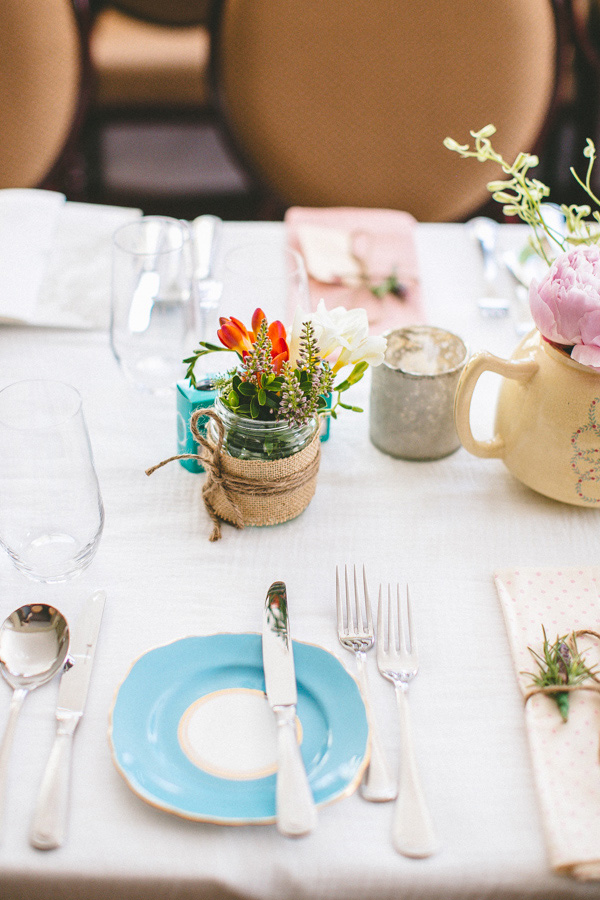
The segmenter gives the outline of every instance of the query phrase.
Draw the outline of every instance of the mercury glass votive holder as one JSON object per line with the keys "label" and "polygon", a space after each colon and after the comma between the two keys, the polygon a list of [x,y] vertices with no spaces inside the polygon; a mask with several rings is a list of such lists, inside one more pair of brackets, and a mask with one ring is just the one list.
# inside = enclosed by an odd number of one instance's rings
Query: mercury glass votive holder
{"label": "mercury glass votive holder", "polygon": [[416,460],[435,460],[451,454],[461,445],[454,424],[453,409],[454,397],[459,378],[467,358],[467,349],[462,339],[449,331],[431,326],[411,326],[386,332],[387,346],[383,363],[372,370],[370,405],[370,439],[377,448],[394,457]]}

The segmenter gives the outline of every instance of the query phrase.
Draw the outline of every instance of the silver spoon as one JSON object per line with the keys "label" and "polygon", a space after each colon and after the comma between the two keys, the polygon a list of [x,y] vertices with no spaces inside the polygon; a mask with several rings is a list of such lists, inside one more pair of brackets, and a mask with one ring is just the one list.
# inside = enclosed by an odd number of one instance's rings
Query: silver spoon
{"label": "silver spoon", "polygon": [[483,262],[483,273],[485,285],[485,295],[479,299],[478,304],[481,314],[487,316],[506,316],[509,311],[509,303],[507,299],[501,296],[498,286],[498,281],[500,270],[496,256],[496,251],[498,224],[493,219],[483,216],[472,218],[467,224],[468,231],[478,243],[481,251]]}
{"label": "silver spoon", "polygon": [[50,680],[60,669],[65,659],[69,643],[69,631],[66,619],[56,608],[43,604],[32,604],[23,606],[11,613],[0,627],[0,670],[3,677],[13,689],[8,718],[0,747],[0,828],[3,814],[6,780],[10,753],[19,713],[26,696],[32,690]]}

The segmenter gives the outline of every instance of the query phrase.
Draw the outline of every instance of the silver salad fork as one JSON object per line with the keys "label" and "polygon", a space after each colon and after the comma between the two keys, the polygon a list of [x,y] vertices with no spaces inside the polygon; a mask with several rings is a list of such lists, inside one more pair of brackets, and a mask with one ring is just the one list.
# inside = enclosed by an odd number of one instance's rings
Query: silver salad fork
{"label": "silver salad fork", "polygon": [[[432,855],[439,847],[420,782],[414,749],[407,694],[409,685],[418,672],[418,657],[410,606],[408,586],[406,592],[406,603],[402,604],[398,585],[396,603],[392,603],[391,589],[388,584],[387,613],[387,641],[385,637],[385,620],[381,586],[379,593],[377,624],[377,660],[380,673],[394,684],[400,721],[400,738],[401,748],[398,798],[394,809],[392,829],[392,843],[397,852],[407,856],[420,858]],[[405,604],[405,616],[401,609]]]}
{"label": "silver salad fork", "polygon": [[370,761],[361,786],[361,794],[367,800],[379,802],[393,800],[397,794],[397,789],[389,770],[370,705],[366,653],[374,644],[374,631],[365,570],[363,565],[364,604],[366,615],[366,623],[363,616],[355,565],[353,568],[354,602],[351,601],[348,579],[348,571],[345,565],[344,570],[345,594],[345,604],[342,603],[339,572],[336,566],[336,594],[338,637],[343,647],[354,652],[357,664],[361,692],[365,706],[371,735],[371,752]]}

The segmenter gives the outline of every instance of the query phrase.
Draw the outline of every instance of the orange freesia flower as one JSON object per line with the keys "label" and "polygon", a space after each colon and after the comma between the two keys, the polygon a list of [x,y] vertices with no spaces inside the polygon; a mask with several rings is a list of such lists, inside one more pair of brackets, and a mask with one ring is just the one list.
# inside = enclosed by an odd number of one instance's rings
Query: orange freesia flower
{"label": "orange freesia flower", "polygon": [[217,333],[220,340],[225,347],[238,353],[242,358],[247,353],[251,351],[254,338],[248,331],[242,322],[233,317],[230,318],[220,317],[219,321],[221,326]]}
{"label": "orange freesia flower", "polygon": [[261,308],[257,308],[253,313],[251,322],[252,326],[252,330],[254,335],[254,339],[255,341],[262,322],[266,317],[264,313]]}
{"label": "orange freesia flower", "polygon": [[[257,308],[252,315],[251,326],[252,330],[247,329],[243,323],[234,317],[221,317],[219,321],[221,326],[217,333],[221,342],[226,347],[236,352],[242,359],[250,352],[257,338],[260,327],[266,317],[261,309]],[[271,355],[274,373],[279,374],[284,361],[289,360],[289,350],[285,328],[280,321],[274,321],[268,327],[268,335],[271,341],[272,349]]]}

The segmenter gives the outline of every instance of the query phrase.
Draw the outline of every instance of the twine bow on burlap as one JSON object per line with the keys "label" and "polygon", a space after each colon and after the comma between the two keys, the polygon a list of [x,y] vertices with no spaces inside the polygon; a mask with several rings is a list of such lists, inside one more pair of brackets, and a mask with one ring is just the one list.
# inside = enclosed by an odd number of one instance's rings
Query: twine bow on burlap
{"label": "twine bow on burlap", "polygon": [[[213,522],[213,528],[209,540],[213,542],[221,539],[221,520],[226,520],[240,530],[247,524],[273,524],[295,517],[305,508],[314,492],[314,484],[320,461],[320,443],[318,430],[309,445],[293,456],[299,464],[290,464],[291,457],[280,460],[240,460],[232,458],[223,450],[225,427],[219,416],[211,409],[200,408],[193,413],[190,419],[190,429],[195,441],[202,447],[201,454],[180,454],[169,458],[146,470],[147,476],[173,460],[192,459],[200,461],[206,471],[206,478],[202,490],[204,504]],[[213,420],[217,429],[217,441],[201,434],[198,428],[198,420],[205,416]],[[284,507],[280,516],[274,518],[269,506],[269,498],[282,498],[293,493],[294,500]],[[234,465],[251,468],[276,467],[273,474],[266,476],[264,472],[241,474],[226,470],[225,457],[230,468]]]}

